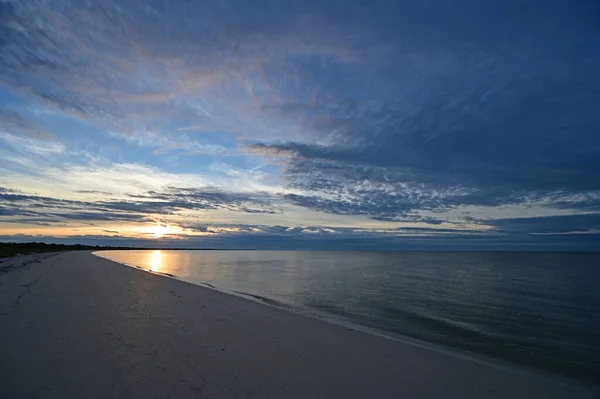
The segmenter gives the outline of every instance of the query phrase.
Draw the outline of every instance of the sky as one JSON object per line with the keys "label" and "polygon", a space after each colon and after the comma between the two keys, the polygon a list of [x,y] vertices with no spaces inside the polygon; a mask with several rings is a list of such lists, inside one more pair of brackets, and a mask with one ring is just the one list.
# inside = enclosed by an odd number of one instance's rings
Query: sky
{"label": "sky", "polygon": [[32,241],[198,248],[405,249],[485,249],[600,250],[600,3],[595,0],[548,0],[543,3],[517,0],[303,0],[94,0],[0,0],[0,241]]}

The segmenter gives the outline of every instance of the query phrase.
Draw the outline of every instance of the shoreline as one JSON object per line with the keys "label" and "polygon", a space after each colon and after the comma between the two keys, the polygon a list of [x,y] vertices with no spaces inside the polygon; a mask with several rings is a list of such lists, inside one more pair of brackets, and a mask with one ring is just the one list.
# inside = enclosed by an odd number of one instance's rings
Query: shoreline
{"label": "shoreline", "polygon": [[586,385],[557,380],[542,373],[503,368],[459,354],[361,330],[355,330],[301,313],[208,287],[198,285],[155,273],[137,273],[136,268],[85,252],[53,254],[27,266],[18,273],[14,269],[1,275],[0,312],[7,328],[0,330],[0,351],[7,354],[0,362],[0,372],[7,377],[7,384],[0,384],[0,397],[128,397],[137,395],[185,397],[376,397],[495,397],[594,398],[598,394]]}
{"label": "shoreline", "polygon": [[396,342],[417,347],[481,364],[485,366],[516,373],[555,380],[566,386],[579,386],[587,390],[593,390],[597,388],[595,385],[555,373],[493,357],[486,354],[438,344],[391,332],[361,325],[351,321],[345,320],[338,316],[314,309],[296,307],[270,298],[266,298],[256,294],[224,289],[205,282],[196,283],[182,279],[170,273],[158,272],[152,270],[107,258],[97,253],[103,251],[92,251],[93,255],[118,265],[128,267],[154,275],[171,279],[198,287],[210,289],[220,293],[237,297],[277,309],[316,320]]}

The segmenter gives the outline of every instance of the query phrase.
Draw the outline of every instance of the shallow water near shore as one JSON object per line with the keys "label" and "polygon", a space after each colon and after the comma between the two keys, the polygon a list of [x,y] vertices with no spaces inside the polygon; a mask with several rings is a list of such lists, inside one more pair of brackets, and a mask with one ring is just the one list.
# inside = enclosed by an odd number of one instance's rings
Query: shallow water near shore
{"label": "shallow water near shore", "polygon": [[403,336],[463,351],[467,351],[559,374],[587,382],[600,382],[600,318],[597,313],[600,303],[600,253],[466,252],[356,252],[262,251],[195,251],[136,250],[132,251],[100,251],[96,255],[132,266],[176,277],[182,280],[252,297],[256,299],[302,310],[324,313],[343,321],[386,333]]}

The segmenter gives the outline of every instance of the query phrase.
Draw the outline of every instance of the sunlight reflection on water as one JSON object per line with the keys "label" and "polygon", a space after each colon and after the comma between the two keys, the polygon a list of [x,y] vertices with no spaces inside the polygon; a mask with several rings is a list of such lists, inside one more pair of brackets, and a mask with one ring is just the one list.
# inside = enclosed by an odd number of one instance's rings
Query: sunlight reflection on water
{"label": "sunlight reflection on water", "polygon": [[154,272],[158,272],[161,271],[162,267],[162,260],[163,258],[161,250],[154,250],[151,252],[151,256],[149,264],[150,264],[150,270]]}

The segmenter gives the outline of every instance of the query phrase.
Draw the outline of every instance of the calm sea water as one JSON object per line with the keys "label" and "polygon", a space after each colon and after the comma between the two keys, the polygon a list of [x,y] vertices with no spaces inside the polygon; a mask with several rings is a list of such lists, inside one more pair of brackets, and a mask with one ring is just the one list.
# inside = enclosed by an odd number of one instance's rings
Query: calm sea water
{"label": "calm sea water", "polygon": [[158,272],[171,274],[183,280],[198,284],[208,283],[220,289],[248,294],[310,313],[316,312],[392,335],[399,335],[542,369],[580,380],[599,383],[600,377],[600,253],[414,252],[317,252],[295,251],[105,251],[98,254],[109,259]]}

